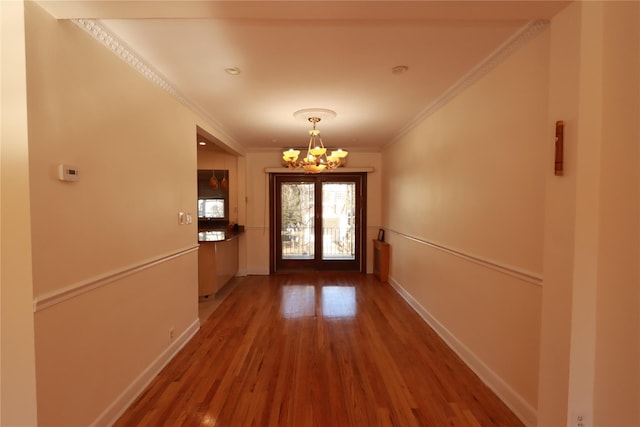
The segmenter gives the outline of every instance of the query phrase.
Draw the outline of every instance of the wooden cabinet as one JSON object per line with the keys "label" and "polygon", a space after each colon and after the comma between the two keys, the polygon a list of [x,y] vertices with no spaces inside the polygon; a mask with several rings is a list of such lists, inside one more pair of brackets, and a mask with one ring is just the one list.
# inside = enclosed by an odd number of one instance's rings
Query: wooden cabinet
{"label": "wooden cabinet", "polygon": [[213,242],[200,242],[198,257],[198,282],[199,296],[206,296],[213,295],[235,276],[238,270],[238,237],[236,236],[231,239]]}
{"label": "wooden cabinet", "polygon": [[201,242],[199,246],[198,255],[198,296],[208,296],[214,294],[217,290],[215,275],[215,242]]}
{"label": "wooden cabinet", "polygon": [[220,242],[216,244],[216,281],[218,285],[217,290],[221,288],[230,280],[235,276],[238,271],[239,257],[239,252],[238,243],[239,239],[237,236],[224,242]]}
{"label": "wooden cabinet", "polygon": [[388,282],[390,254],[390,245],[380,240],[374,239],[373,242],[373,272],[376,278],[382,282]]}

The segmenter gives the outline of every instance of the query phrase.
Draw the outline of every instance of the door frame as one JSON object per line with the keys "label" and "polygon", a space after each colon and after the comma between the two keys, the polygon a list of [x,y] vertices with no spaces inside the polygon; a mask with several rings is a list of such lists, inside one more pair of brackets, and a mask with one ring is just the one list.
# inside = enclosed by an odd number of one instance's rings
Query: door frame
{"label": "door frame", "polygon": [[[269,173],[269,246],[269,262],[270,274],[282,272],[293,271],[288,269],[278,269],[277,264],[277,256],[278,252],[276,246],[280,240],[280,236],[277,235],[277,222],[281,218],[279,212],[280,207],[276,203],[276,196],[278,177],[285,177],[289,178],[302,177],[307,180],[311,177],[333,177],[354,178],[360,180],[360,194],[355,196],[360,198],[356,201],[357,210],[356,215],[360,217],[359,225],[356,226],[356,245],[357,261],[358,268],[355,270],[351,269],[348,271],[358,271],[362,273],[366,273],[366,241],[367,223],[366,219],[367,205],[367,172],[351,172],[345,173],[333,172],[317,175],[312,175],[301,173]],[[327,265],[340,266],[338,261],[327,261]],[[317,268],[306,268],[302,267],[301,270],[317,271]],[[344,269],[337,268],[336,271],[344,271]]]}

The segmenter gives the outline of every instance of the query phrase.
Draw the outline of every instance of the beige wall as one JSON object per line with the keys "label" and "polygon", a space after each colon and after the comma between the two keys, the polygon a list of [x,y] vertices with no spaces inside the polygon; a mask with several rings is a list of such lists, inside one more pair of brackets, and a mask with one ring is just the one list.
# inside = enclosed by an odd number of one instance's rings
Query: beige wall
{"label": "beige wall", "polygon": [[[640,426],[640,316],[640,177],[638,173],[640,124],[640,7],[637,2],[574,3],[554,18],[549,29],[527,44],[381,154],[350,153],[349,167],[375,167],[368,177],[368,240],[374,238],[381,224],[392,247],[391,282],[528,424],[544,426],[571,425],[578,411],[596,426]],[[214,136],[216,132],[70,22],[56,22],[33,3],[26,3],[27,98],[26,101],[20,2],[0,2],[2,40],[1,277],[0,425],[12,425],[70,425],[107,424],[197,328],[197,269],[195,224],[178,226],[177,211],[196,212],[196,124]],[[240,250],[241,274],[268,274],[268,195],[266,167],[281,167],[276,153],[251,153],[236,159],[238,221],[248,229]],[[553,177],[553,123],[562,119],[566,122],[565,177]],[[63,162],[80,167],[79,183],[58,182],[54,167]]]}
{"label": "beige wall", "polygon": [[[538,401],[538,426],[565,425],[567,419],[572,297],[574,270],[574,256],[578,136],[579,110],[579,81],[580,57],[579,53],[581,24],[576,15],[579,4],[574,4],[557,15],[551,22],[550,64],[548,129],[550,135],[554,135],[555,122],[562,119],[565,123],[564,176],[556,177],[553,173],[553,162],[547,162],[545,182],[544,277],[542,305],[541,338]],[[554,159],[554,144],[547,144],[546,159]]]}
{"label": "beige wall", "polygon": [[593,407],[593,388],[595,329],[595,311],[598,269],[598,247],[599,243],[598,214],[601,197],[600,189],[602,171],[600,164],[602,133],[602,68],[602,21],[601,2],[581,6],[580,20],[582,28],[579,53],[580,63],[580,73],[578,77],[579,98],[578,107],[579,114],[577,125],[578,147],[576,167],[576,204],[574,250],[574,260],[572,305],[568,416],[574,417],[573,411],[590,412]]}
{"label": "beige wall", "polygon": [[[637,2],[575,2],[553,19],[549,28],[386,150],[383,183],[383,219],[392,247],[391,281],[400,291],[469,364],[493,387],[527,424],[545,426],[575,425],[576,415],[583,415],[589,426],[639,426],[640,376],[640,311],[639,234],[640,203],[639,172],[639,6]],[[557,120],[565,121],[565,175],[553,176],[554,125]],[[404,158],[419,159],[420,168],[407,167]]]}
{"label": "beige wall", "polygon": [[549,163],[544,143],[553,135],[547,127],[547,104],[549,32],[544,31],[386,150],[383,180],[383,217],[392,249],[391,280],[421,313],[524,420],[534,424],[537,403],[544,218],[544,174]]}
{"label": "beige wall", "polygon": [[24,29],[24,8],[21,1],[0,2],[0,37],[1,49],[0,90],[2,97],[0,106],[1,128],[0,145],[0,326],[0,426],[32,426],[37,424],[34,337],[34,328],[32,304],[33,299],[29,197],[27,112]]}
{"label": "beige wall", "polygon": [[[269,190],[268,185],[269,177],[264,168],[282,168],[281,161],[281,152],[259,152],[247,153],[246,160],[246,268],[246,274],[269,274]],[[381,223],[380,212],[381,194],[380,190],[381,180],[381,158],[380,153],[370,152],[353,152],[349,154],[347,166],[351,168],[374,167],[374,172],[368,173],[367,182],[367,243],[376,237]],[[367,252],[367,271],[372,273],[372,255],[371,244],[368,243]]]}
{"label": "beige wall", "polygon": [[[40,425],[85,425],[110,422],[144,384],[198,328],[197,299],[197,224],[179,225],[178,211],[191,212],[196,219],[196,132],[197,118],[176,100],[141,75],[70,21],[56,21],[34,3],[26,3],[26,27],[30,190],[38,416]],[[56,179],[56,166],[62,162],[79,167],[81,179],[73,184]]]}
{"label": "beige wall", "polygon": [[638,242],[640,213],[638,175],[640,97],[639,84],[639,8],[636,2],[586,2],[572,4],[552,21],[551,77],[549,111],[551,120],[564,119],[567,124],[565,144],[566,173],[563,178],[547,178],[547,208],[545,232],[545,257],[538,425],[574,425],[577,415],[585,416],[586,425],[603,426],[640,426],[638,406],[640,399],[640,368],[637,357],[640,352]]}
{"label": "beige wall", "polygon": [[639,162],[640,140],[640,4],[636,2],[605,2],[601,11],[603,48],[602,53],[602,128],[600,164],[600,185],[598,261],[595,319],[595,355],[593,424],[599,426],[640,426],[640,266],[638,262],[640,252],[638,236],[640,232]]}

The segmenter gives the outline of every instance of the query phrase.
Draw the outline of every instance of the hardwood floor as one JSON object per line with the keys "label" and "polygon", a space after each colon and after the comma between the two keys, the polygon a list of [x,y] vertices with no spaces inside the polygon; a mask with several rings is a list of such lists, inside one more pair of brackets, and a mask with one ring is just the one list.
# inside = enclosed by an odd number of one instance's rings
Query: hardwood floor
{"label": "hardwood floor", "polygon": [[459,359],[389,285],[377,282],[373,276],[354,273],[315,273],[266,276],[250,276],[241,280],[202,326],[200,331],[159,375],[118,421],[115,426],[316,426],[320,427],[369,426],[523,426],[517,418]]}

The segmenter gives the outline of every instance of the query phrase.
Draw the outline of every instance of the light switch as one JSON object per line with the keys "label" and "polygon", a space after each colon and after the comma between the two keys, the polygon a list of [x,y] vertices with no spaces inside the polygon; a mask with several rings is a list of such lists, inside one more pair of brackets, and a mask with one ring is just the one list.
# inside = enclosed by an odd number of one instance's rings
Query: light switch
{"label": "light switch", "polygon": [[179,225],[184,225],[185,223],[185,213],[183,212],[179,212]]}

